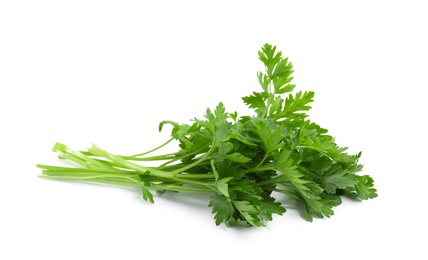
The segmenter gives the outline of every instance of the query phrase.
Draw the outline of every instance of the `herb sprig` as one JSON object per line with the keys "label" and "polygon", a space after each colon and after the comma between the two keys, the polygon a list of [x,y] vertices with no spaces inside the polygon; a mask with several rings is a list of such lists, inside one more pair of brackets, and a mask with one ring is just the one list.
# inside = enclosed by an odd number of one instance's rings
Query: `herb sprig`
{"label": "herb sprig", "polygon": [[[263,226],[272,219],[273,214],[282,215],[287,209],[273,196],[275,192],[285,194],[300,201],[304,209],[306,220],[311,221],[315,218],[329,217],[334,214],[333,207],[341,204],[341,195],[363,200],[377,197],[372,178],[367,175],[356,175],[364,167],[358,163],[361,153],[354,155],[346,154],[346,148],[337,146],[333,137],[327,134],[327,130],[308,119],[307,113],[315,93],[310,91],[293,93],[295,86],[292,82],[293,64],[271,45],[265,44],[258,53],[259,59],[263,62],[265,71],[256,73],[262,90],[251,94],[242,98],[245,104],[255,111],[254,115],[238,116],[237,112],[228,113],[222,103],[218,104],[214,110],[207,109],[203,119],[194,118],[191,124],[182,124],[172,121],[162,121],[159,126],[159,132],[168,124],[172,127],[171,138],[155,149],[139,154],[128,156],[114,155],[95,145],[84,151],[76,151],[61,143],[56,143],[52,151],[59,153],[59,158],[79,164],[82,167],[63,167],[38,164],[44,178],[85,181],[135,187],[140,189],[144,200],[154,203],[153,191],[164,192],[212,193],[208,204],[212,209],[216,224]],[[178,152],[160,155],[150,155],[176,140],[179,145]],[[155,161],[159,162],[157,167],[144,166],[145,161]]]}

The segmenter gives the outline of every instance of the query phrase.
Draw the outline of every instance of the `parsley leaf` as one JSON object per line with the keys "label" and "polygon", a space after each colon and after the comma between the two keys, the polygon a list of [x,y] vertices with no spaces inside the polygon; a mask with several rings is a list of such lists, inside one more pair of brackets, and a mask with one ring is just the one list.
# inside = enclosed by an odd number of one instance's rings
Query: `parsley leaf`
{"label": "parsley leaf", "polygon": [[209,207],[213,207],[212,213],[216,215],[214,216],[216,224],[216,225],[220,225],[222,223],[226,223],[232,216],[235,210],[231,203],[230,199],[223,195],[214,195],[210,197]]}

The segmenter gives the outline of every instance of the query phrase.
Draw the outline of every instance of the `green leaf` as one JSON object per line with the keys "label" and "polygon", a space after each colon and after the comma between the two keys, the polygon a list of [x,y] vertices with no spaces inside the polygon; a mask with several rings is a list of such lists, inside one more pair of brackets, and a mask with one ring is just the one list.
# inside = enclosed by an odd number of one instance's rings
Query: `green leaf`
{"label": "green leaf", "polygon": [[159,125],[158,129],[160,133],[161,132],[163,128],[163,127],[165,124],[169,124],[173,126],[173,130],[178,128],[179,126],[180,125],[176,122],[169,120],[163,120],[165,121],[161,121],[159,124]]}
{"label": "green leaf", "polygon": [[276,52],[276,46],[273,46],[269,44],[265,44],[262,48],[262,50],[258,52],[259,56],[259,59],[264,63],[267,73],[268,77],[273,74],[273,70],[276,65],[282,58],[282,53],[280,52]]}
{"label": "green leaf", "polygon": [[258,210],[248,201],[233,201],[233,204],[235,207],[246,221],[253,226],[258,226],[256,227],[264,226],[264,225],[257,216],[258,214]]}
{"label": "green leaf", "polygon": [[256,190],[255,186],[255,182],[247,179],[244,179],[234,184],[230,189],[232,192],[236,193],[247,194],[251,194],[255,192]]}
{"label": "green leaf", "polygon": [[240,153],[236,152],[235,152],[231,154],[226,154],[224,157],[229,160],[235,162],[242,163],[246,163],[252,160],[251,159],[245,156]]}
{"label": "green leaf", "polygon": [[218,156],[219,156],[223,157],[233,149],[233,144],[229,142],[217,142],[216,145],[218,148]]}
{"label": "green leaf", "polygon": [[154,201],[153,196],[151,192],[145,187],[143,186],[141,187],[143,198],[146,202],[147,201],[151,202],[153,205]]}
{"label": "green leaf", "polygon": [[273,129],[269,126],[267,121],[263,120],[257,120],[254,125],[257,133],[261,140],[266,153],[270,153],[274,151],[276,151],[283,147],[281,131],[279,128]]}
{"label": "green leaf", "polygon": [[215,178],[217,179],[221,179],[229,177],[233,177],[233,179],[238,180],[242,179],[246,172],[245,170],[238,168],[238,167],[235,163],[226,160],[219,163],[215,163],[214,167],[215,169],[215,173],[218,177]]}
{"label": "green leaf", "polygon": [[219,127],[217,131],[215,132],[213,137],[215,141],[222,141],[222,142],[226,141],[230,138],[229,131],[231,127],[231,124],[229,123],[225,123],[220,126]]}
{"label": "green leaf", "polygon": [[260,215],[262,220],[271,221],[272,219],[272,215],[274,214],[281,215],[286,212],[285,208],[281,206],[281,203],[277,202],[276,203],[274,198],[269,197],[264,199],[260,201],[261,205]]}
{"label": "green leaf", "polygon": [[283,150],[275,155],[276,168],[280,173],[286,177],[286,183],[288,182],[292,184],[291,188],[294,189],[293,196],[300,199],[305,205],[306,217],[307,221],[312,221],[313,216],[321,217],[324,216],[330,217],[333,213],[330,205],[324,205],[321,200],[320,196],[323,190],[318,184],[310,180],[306,179],[304,174],[297,170],[297,166],[291,157],[291,151],[287,150]]}
{"label": "green leaf", "polygon": [[275,94],[283,94],[289,92],[290,92],[294,89],[295,85],[287,84],[294,78],[290,76],[294,71],[293,72],[293,67],[291,62],[290,61],[289,63],[287,58],[283,59],[281,59],[275,67],[275,69],[272,75],[271,76]]}
{"label": "green leaf", "polygon": [[230,197],[228,189],[228,182],[232,179],[234,179],[231,177],[227,177],[229,178],[224,178],[217,181],[216,180],[216,185],[219,192],[225,196],[228,197]]}
{"label": "green leaf", "polygon": [[214,109],[214,114],[216,118],[217,122],[217,125],[221,125],[221,124],[225,123],[228,117],[228,114],[227,114],[224,106],[222,102],[220,102],[217,106],[215,110]]}
{"label": "green leaf", "polygon": [[367,175],[362,175],[364,176],[355,176],[359,183],[355,185],[355,187],[357,194],[360,199],[365,200],[375,198],[378,196],[377,191],[374,187],[373,183],[374,183],[372,178],[371,177]]}
{"label": "green leaf", "polygon": [[261,72],[259,72],[258,71],[257,76],[259,80],[259,82],[262,87],[262,88],[266,94],[268,92],[268,88],[270,80],[269,80],[268,76]]}
{"label": "green leaf", "polygon": [[355,186],[358,182],[358,181],[353,174],[347,174],[347,171],[343,169],[339,169],[341,170],[338,170],[334,173],[329,175],[323,176],[322,179],[323,188],[325,188],[327,192],[331,194],[335,194],[336,193],[336,189],[344,189],[347,187],[351,187]]}
{"label": "green leaf", "polygon": [[270,105],[269,114],[268,114],[270,118],[275,118],[275,115],[280,113],[282,112],[284,100],[280,96],[276,96],[272,101]]}
{"label": "green leaf", "polygon": [[248,96],[242,97],[242,99],[246,105],[250,108],[256,109],[255,110],[259,117],[260,116],[265,112],[267,108],[266,105],[266,101],[268,97],[268,96],[267,92],[253,92],[252,95]]}
{"label": "green leaf", "polygon": [[250,213],[256,213],[258,212],[256,208],[252,205],[251,205],[249,201],[233,201],[234,206],[240,211],[244,211]]}
{"label": "green leaf", "polygon": [[282,111],[275,116],[275,119],[285,118],[290,116],[300,111],[307,111],[311,109],[311,106],[307,105],[312,102],[313,102],[314,92],[310,91],[306,91],[306,92],[299,91],[293,96],[291,93],[286,99],[283,107],[283,111]]}
{"label": "green leaf", "polygon": [[[288,58],[284,58],[284,59],[281,58],[277,63],[272,74],[271,73],[271,78],[276,78],[280,77],[285,78],[289,78],[289,77],[293,72],[292,67],[293,69],[292,63],[290,62],[288,62]],[[288,80],[291,81],[291,78]]]}
{"label": "green leaf", "polygon": [[236,123],[238,119],[238,113],[236,111],[233,113],[227,113],[228,118],[230,118]]}
{"label": "green leaf", "polygon": [[249,136],[249,132],[248,131],[242,122],[238,121],[231,127],[229,136],[232,138],[241,142],[244,144],[251,146],[258,146],[255,139]]}
{"label": "green leaf", "polygon": [[210,197],[209,207],[213,207],[212,213],[215,214],[215,221],[216,225],[220,225],[221,223],[225,223],[230,219],[234,212],[234,208],[230,199],[223,195],[214,195]]}
{"label": "green leaf", "polygon": [[167,120],[160,122],[159,127],[159,132],[162,131],[163,127],[165,124],[169,124],[173,126],[173,128],[171,132],[171,136],[174,138],[183,142],[188,142],[187,138],[186,137],[187,135],[191,135],[196,133],[199,131],[199,127],[196,123],[192,125],[184,124],[179,124],[173,121]]}
{"label": "green leaf", "polygon": [[227,226],[231,226],[246,227],[251,226],[248,222],[239,218],[237,219],[232,217],[229,221]]}

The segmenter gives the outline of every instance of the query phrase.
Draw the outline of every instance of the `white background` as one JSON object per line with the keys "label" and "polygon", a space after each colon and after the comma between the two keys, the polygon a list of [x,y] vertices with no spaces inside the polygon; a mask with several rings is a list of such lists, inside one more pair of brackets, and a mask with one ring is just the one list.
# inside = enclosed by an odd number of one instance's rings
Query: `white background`
{"label": "white background", "polygon": [[[428,59],[427,10],[422,1],[207,1],[11,1],[0,1],[0,259],[228,259],[311,259],[404,259],[427,259],[426,243],[428,230],[426,221],[427,189],[427,162],[426,99]],[[350,147],[350,152],[363,151],[364,174],[373,176],[379,198],[359,203],[347,200],[335,210],[334,217],[306,222],[292,206],[284,216],[278,216],[264,228],[228,228],[215,225],[206,197],[164,195],[155,197],[154,206],[144,202],[137,190],[107,186],[44,180],[36,177],[41,173],[34,164],[61,164],[51,149],[56,140],[81,150],[92,142],[114,153],[133,154],[149,149],[168,138],[168,131],[158,134],[157,125],[163,119],[185,122],[194,117],[202,117],[205,109],[223,101],[228,111],[248,112],[240,98],[259,88],[255,72],[262,69],[256,53],[265,42],[275,45],[294,63],[296,90],[315,90],[315,101],[309,118],[328,129],[340,145]]]}

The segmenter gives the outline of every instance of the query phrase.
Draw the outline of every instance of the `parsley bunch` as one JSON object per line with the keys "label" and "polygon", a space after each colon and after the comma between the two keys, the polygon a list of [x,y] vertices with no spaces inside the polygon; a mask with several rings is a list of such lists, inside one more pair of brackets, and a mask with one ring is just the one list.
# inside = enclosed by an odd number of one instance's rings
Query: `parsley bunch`
{"label": "parsley bunch", "polygon": [[[356,175],[364,168],[358,161],[362,153],[351,155],[346,153],[346,148],[339,147],[325,129],[308,119],[306,113],[310,108],[315,93],[309,91],[290,94],[296,86],[292,82],[293,65],[273,46],[266,43],[258,53],[266,72],[258,72],[257,76],[262,90],[242,98],[246,105],[255,110],[254,115],[238,116],[237,112],[228,113],[221,102],[214,110],[207,109],[203,119],[195,118],[192,124],[181,124],[171,121],[162,121],[159,126],[160,132],[166,124],[172,126],[171,138],[159,147],[143,153],[129,156],[114,155],[95,145],[84,151],[76,151],[63,144],[56,143],[52,151],[59,153],[59,158],[69,160],[83,167],[63,167],[43,165],[37,165],[42,171],[42,178],[68,179],[135,187],[141,189],[143,198],[153,203],[153,191],[163,192],[167,191],[178,192],[211,193],[209,204],[212,209],[216,224],[263,226],[272,219],[273,214],[282,215],[287,209],[273,196],[274,192],[285,194],[300,201],[304,209],[307,221],[311,221],[315,218],[329,217],[333,215],[333,207],[341,204],[341,195],[363,200],[377,197],[376,190],[373,186],[373,179],[367,175]],[[149,155],[175,140],[179,143],[178,152],[160,155]],[[158,161],[158,167],[142,166],[144,161]]]}

